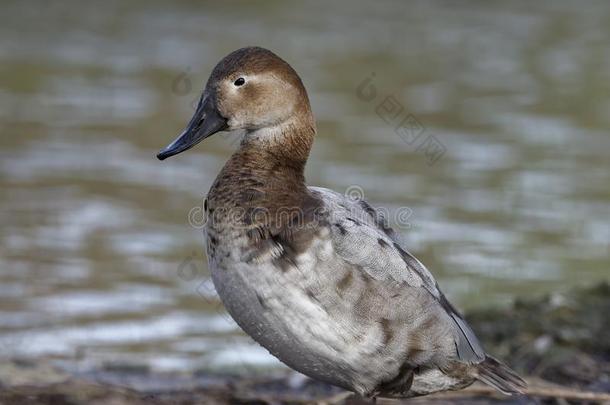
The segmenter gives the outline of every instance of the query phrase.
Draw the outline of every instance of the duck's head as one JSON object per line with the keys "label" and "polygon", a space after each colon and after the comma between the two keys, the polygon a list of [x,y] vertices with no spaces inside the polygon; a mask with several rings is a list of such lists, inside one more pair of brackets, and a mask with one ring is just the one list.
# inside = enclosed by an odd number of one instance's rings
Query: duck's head
{"label": "duck's head", "polygon": [[221,60],[213,70],[208,80],[193,117],[181,135],[165,148],[158,153],[157,157],[161,160],[187,150],[216,132],[241,129],[246,130],[246,134],[256,132],[261,129],[279,127],[287,123],[298,122],[313,127],[308,97],[300,78],[290,65],[272,52],[261,47],[248,47],[234,51]]}

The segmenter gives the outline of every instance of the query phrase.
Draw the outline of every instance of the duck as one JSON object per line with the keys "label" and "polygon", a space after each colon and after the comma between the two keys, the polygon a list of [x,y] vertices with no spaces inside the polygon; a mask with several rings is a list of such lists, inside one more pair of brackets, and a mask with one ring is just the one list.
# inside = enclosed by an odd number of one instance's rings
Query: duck
{"label": "duck", "polygon": [[337,386],[366,398],[405,398],[464,388],[479,380],[508,395],[525,393],[526,383],[516,372],[487,353],[462,315],[446,298],[430,271],[406,249],[384,215],[361,198],[306,184],[304,171],[316,133],[316,125],[306,90],[301,79],[292,66],[270,50],[255,46],[242,48],[228,54],[214,67],[204,88],[193,116],[183,132],[156,156],[160,161],[185,151],[218,132],[240,130],[243,135],[239,145],[217,176],[207,195],[205,234],[208,263],[214,285],[225,308],[241,329],[287,366],[311,378]]}

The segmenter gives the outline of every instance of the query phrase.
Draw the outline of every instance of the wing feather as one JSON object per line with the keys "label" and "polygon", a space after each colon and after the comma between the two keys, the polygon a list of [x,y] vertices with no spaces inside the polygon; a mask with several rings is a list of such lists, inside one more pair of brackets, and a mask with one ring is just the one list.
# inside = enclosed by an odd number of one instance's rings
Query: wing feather
{"label": "wing feather", "polygon": [[361,268],[372,278],[378,280],[391,280],[398,283],[405,283],[412,287],[424,288],[446,312],[454,325],[456,351],[459,360],[469,363],[479,363],[485,359],[485,353],[474,333],[459,313],[445,298],[433,276],[423,264],[400,245],[394,232],[381,214],[364,201],[353,199],[327,189],[310,187],[310,191],[323,201],[326,211],[331,214],[331,236],[333,245],[336,251],[344,260]]}

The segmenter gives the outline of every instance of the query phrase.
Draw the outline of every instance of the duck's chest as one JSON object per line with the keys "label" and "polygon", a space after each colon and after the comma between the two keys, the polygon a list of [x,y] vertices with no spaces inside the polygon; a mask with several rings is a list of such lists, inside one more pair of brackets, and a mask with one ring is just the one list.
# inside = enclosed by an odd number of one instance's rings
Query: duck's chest
{"label": "duck's chest", "polygon": [[[349,384],[330,372],[342,362],[339,353],[344,350],[346,341],[337,330],[336,322],[320,305],[315,296],[329,280],[323,280],[314,271],[316,258],[300,255],[298,268],[283,267],[277,259],[279,252],[270,251],[256,256],[247,245],[247,237],[237,231],[219,233],[214,227],[208,227],[208,251],[209,263],[215,287],[228,312],[243,330],[275,356],[288,365],[308,375],[350,388]],[[236,238],[229,240],[231,233]]]}
{"label": "duck's chest", "polygon": [[368,392],[400,366],[398,356],[380,355],[380,346],[384,340],[384,331],[379,322],[363,314],[362,308],[367,296],[372,296],[371,285],[335,254],[329,235],[320,232],[306,250],[291,257],[283,256],[282,246],[255,254],[248,246],[248,239],[244,232],[208,226],[208,247],[209,263],[215,287],[227,310],[243,330],[283,362],[306,375],[363,393]]}
{"label": "duck's chest", "polygon": [[[381,304],[378,297],[384,286],[364,276],[360,269],[351,265],[334,250],[332,234],[333,229],[323,217],[312,217],[310,208],[315,204],[303,204],[295,211],[293,201],[281,201],[282,210],[264,209],[258,211],[249,207],[269,207],[270,198],[259,204],[250,204],[245,200],[233,205],[225,201],[236,199],[240,190],[226,191],[224,204],[219,203],[219,194],[214,193],[207,209],[208,220],[206,225],[208,261],[215,287],[228,312],[242,329],[275,356],[291,367],[309,376],[362,393],[370,392],[380,381],[394,374],[400,366],[400,357],[391,350],[382,347],[387,336],[383,320],[378,319],[372,309]],[[285,231],[286,221],[293,227]]]}

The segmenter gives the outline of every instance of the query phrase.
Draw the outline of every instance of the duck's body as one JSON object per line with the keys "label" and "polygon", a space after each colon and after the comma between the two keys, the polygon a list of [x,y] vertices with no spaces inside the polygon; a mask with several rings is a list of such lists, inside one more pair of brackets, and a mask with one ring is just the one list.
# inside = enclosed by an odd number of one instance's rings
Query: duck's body
{"label": "duck's body", "polygon": [[[206,213],[207,253],[215,286],[228,311],[244,331],[286,364],[307,375],[367,396],[411,396],[465,387],[478,378],[505,392],[519,392],[523,382],[511,370],[486,355],[471,329],[446,299],[429,271],[400,245],[385,220],[368,204],[325,189],[306,186],[303,172],[316,130],[304,87],[290,66],[270,52],[260,48],[245,48],[228,55],[214,70],[198,109],[207,111],[204,118],[193,119],[188,131],[161,154],[162,159],[185,148],[181,138],[192,144],[197,133],[206,132],[206,126],[244,128],[246,134],[237,152],[232,156],[216,179],[208,195]],[[235,89],[214,82],[226,79],[241,88],[244,75],[250,82],[249,95],[255,103],[238,107],[250,111],[236,113]],[[254,119],[251,109],[258,110]]]}

